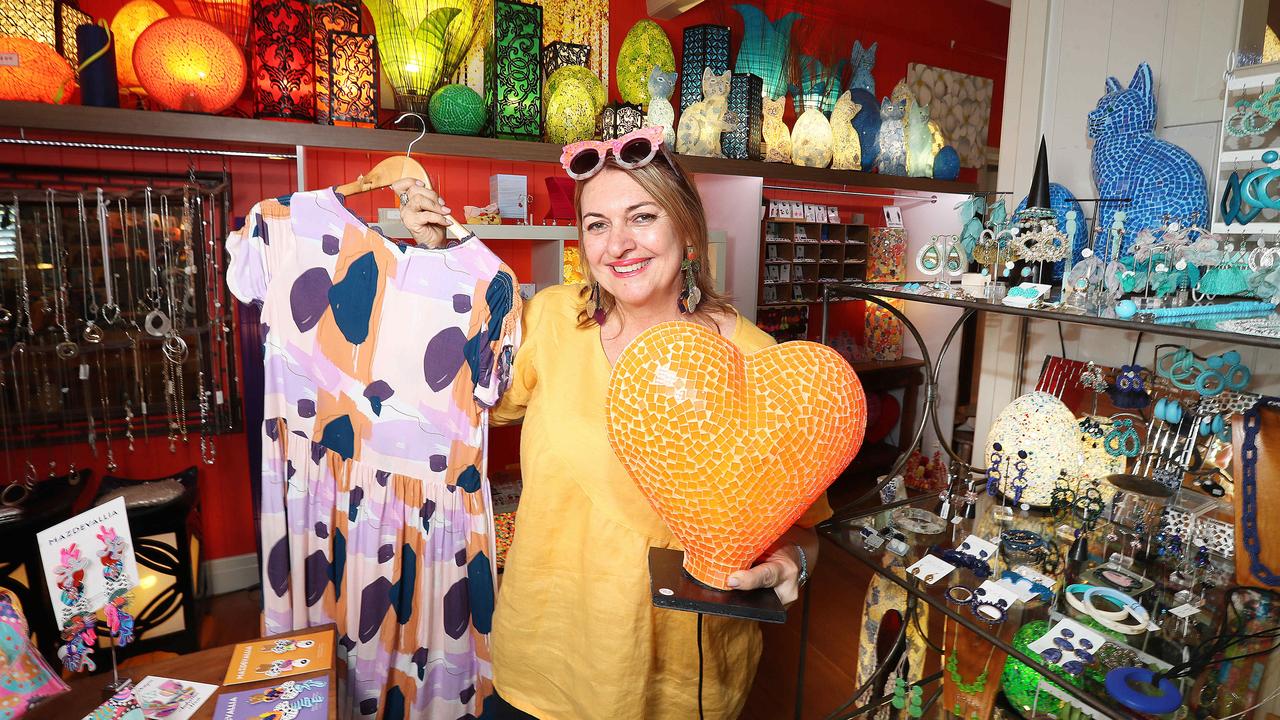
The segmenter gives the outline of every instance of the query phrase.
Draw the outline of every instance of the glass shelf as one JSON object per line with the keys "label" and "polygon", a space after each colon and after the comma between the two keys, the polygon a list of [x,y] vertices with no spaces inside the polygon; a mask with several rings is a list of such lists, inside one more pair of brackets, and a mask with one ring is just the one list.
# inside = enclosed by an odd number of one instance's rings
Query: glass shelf
{"label": "glass shelf", "polygon": [[[1071,312],[1052,308],[1021,308],[983,299],[967,299],[922,293],[932,285],[923,285],[921,290],[905,290],[906,283],[842,283],[832,285],[827,289],[833,299],[842,296],[863,298],[872,297],[895,298],[918,302],[999,313],[1053,321],[1114,328],[1138,332],[1153,332],[1171,336],[1243,344],[1259,347],[1280,349],[1280,315],[1273,313],[1264,319],[1275,336],[1242,331],[1243,321],[1236,319],[1211,319],[1180,323],[1147,321],[1117,318],[1110,307],[1094,313]],[[946,288],[958,290],[960,285],[943,283]],[[1058,291],[1055,287],[1052,297],[1056,299]]]}
{"label": "glass shelf", "polygon": [[[946,523],[946,529],[934,535],[912,534],[890,520],[893,508],[910,507],[937,512],[940,500],[934,492],[825,522],[817,529],[843,550],[929,605],[932,612],[939,612],[1025,664],[1057,686],[1050,696],[1062,697],[1094,717],[1133,719],[1135,713],[1112,699],[1102,687],[1097,662],[1086,668],[1080,688],[1064,682],[1059,670],[1013,648],[1012,637],[1025,623],[1045,619],[1051,626],[1064,617],[1098,627],[1063,600],[1065,585],[1083,581],[1081,575],[1105,563],[1110,554],[1122,552],[1132,559],[1136,552],[1126,537],[1108,544],[1104,536],[1111,526],[1104,522],[1089,537],[1090,561],[1073,564],[1067,556],[1071,543],[1054,533],[1055,520],[1045,511],[1013,509],[1009,522],[999,521],[993,513],[1002,501],[980,492],[973,517]],[[1056,575],[1055,598],[1051,604],[1038,599],[1015,603],[1003,622],[990,626],[976,617],[968,607],[949,602],[944,593],[954,584],[976,589],[983,581],[967,568],[958,568],[929,585],[905,572],[935,545],[945,549],[957,547],[970,533],[998,543],[1001,532],[1011,529],[1030,529],[1058,546],[1063,563]],[[1171,566],[1143,558],[1134,560],[1126,569],[1155,583],[1154,587],[1136,597],[1162,627],[1133,637],[1099,629],[1108,642],[1133,651],[1140,660],[1159,669],[1183,661],[1182,648],[1195,646],[1215,634],[1225,581],[1205,593],[1200,611],[1184,621],[1162,611],[1184,604],[1173,596],[1183,587],[1173,584]],[[870,551],[863,542],[862,526],[882,530],[889,523],[906,535],[908,550],[902,557],[881,547]],[[991,580],[999,580],[1002,571],[1034,563],[997,554],[991,563]],[[1194,677],[1178,681],[1185,696],[1191,689]],[[992,677],[999,677],[1000,665],[992,669]],[[965,507],[958,502],[951,515]],[[1204,578],[1192,573],[1192,581]]]}

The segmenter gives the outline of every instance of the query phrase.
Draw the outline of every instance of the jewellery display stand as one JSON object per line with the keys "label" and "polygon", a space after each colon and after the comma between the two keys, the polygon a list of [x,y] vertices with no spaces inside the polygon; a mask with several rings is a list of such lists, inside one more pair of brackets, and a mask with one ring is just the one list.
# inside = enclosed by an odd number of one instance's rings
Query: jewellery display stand
{"label": "jewellery display stand", "polygon": [[[1236,134],[1244,124],[1255,128],[1260,123],[1270,122],[1269,118],[1261,118],[1254,122],[1239,122],[1242,112],[1235,103],[1243,101],[1247,106],[1272,90],[1280,79],[1280,71],[1274,63],[1264,65],[1230,73],[1224,94],[1221,137],[1219,141],[1214,178],[1216,182],[1210,203],[1213,219],[1211,230],[1214,234],[1253,235],[1280,235],[1280,222],[1276,220],[1273,212],[1271,219],[1260,217],[1254,222],[1248,215],[1256,209],[1250,210],[1245,202],[1246,211],[1240,215],[1248,223],[1224,216],[1225,206],[1239,206],[1242,200],[1239,180],[1246,179],[1255,171],[1265,169],[1268,164],[1262,158],[1268,150],[1280,151],[1280,125],[1273,125],[1263,131],[1241,136]],[[1266,193],[1267,176],[1260,174],[1252,185]],[[1231,181],[1233,172],[1238,180]],[[1231,191],[1224,199],[1229,186]]]}
{"label": "jewellery display stand", "polygon": [[683,568],[683,553],[677,550],[658,548],[649,548],[649,561],[652,603],[655,607],[774,623],[785,623],[786,611],[771,588],[743,591],[723,591],[711,588],[696,581]]}
{"label": "jewellery display stand", "polygon": [[822,287],[828,284],[866,279],[867,253],[870,228],[860,224],[839,224],[779,218],[765,218],[761,255],[759,308],[802,303],[816,303],[822,300]]}
{"label": "jewellery display stand", "polygon": [[[929,554],[932,545],[953,546],[971,534],[984,538],[997,538],[1007,530],[1029,530],[1057,545],[1064,565],[1075,575],[1106,563],[1109,558],[1093,555],[1081,563],[1067,565],[1071,540],[1056,533],[1058,523],[1049,512],[1010,507],[983,492],[973,493],[973,505],[953,499],[949,529],[940,535],[907,535],[905,555],[892,554],[882,547],[868,548],[864,526],[882,530],[891,509],[908,506],[933,511],[939,510],[939,495],[932,493],[876,505],[866,505],[905,464],[908,453],[904,453],[884,480],[845,506],[836,508],[833,517],[819,526],[818,531],[849,554],[909,593],[904,627],[920,601],[944,616],[953,634],[955,622],[994,648],[995,652],[1020,661],[1047,680],[1037,690],[1069,704],[1085,716],[1126,720],[1134,713],[1112,698],[1097,684],[1080,687],[1067,682],[1045,660],[1018,649],[1011,640],[1016,630],[1033,619],[1052,623],[1075,612],[1064,599],[1065,583],[1058,583],[1053,604],[1032,600],[1008,607],[1003,622],[987,623],[968,607],[949,600],[946,593],[951,586],[977,587],[984,581],[969,568],[961,567],[932,582],[892,572],[893,566],[911,566]],[[823,300],[856,299],[880,306],[895,316],[915,339],[925,366],[924,410],[917,426],[903,429],[912,439],[908,448],[918,447],[927,425],[931,423],[941,439],[936,403],[942,360],[967,318],[979,310],[1043,320],[1130,330],[1157,330],[1164,335],[1280,349],[1280,338],[1220,330],[1213,321],[1169,324],[1120,320],[1108,311],[1097,315],[1065,312],[1050,306],[1015,307],[957,295],[958,285],[905,287],[902,283],[844,283],[825,286]],[[1165,612],[1187,603],[1188,592],[1175,593],[1164,567],[1151,555],[1135,553],[1121,553],[1129,571],[1158,583],[1146,604],[1160,628],[1118,639],[1110,636],[1107,641],[1156,666],[1181,663],[1183,648],[1196,645],[1215,633],[1222,594],[1221,586],[1200,591],[1199,610],[1184,619]],[[964,309],[934,355],[918,329],[888,298],[897,298]],[[870,689],[882,686],[891,667],[884,665],[831,717],[857,717],[891,701],[889,696],[876,696]],[[952,488],[957,499],[975,487],[982,470],[957,455],[946,442],[939,442],[967,482]],[[999,553],[991,561],[992,580],[1019,563]],[[1106,531],[1095,530],[1090,546],[1099,551],[1114,549],[1098,536]],[[928,690],[927,705],[942,697],[941,689]],[[971,664],[962,674],[968,684],[978,672]],[[988,683],[998,683],[999,667],[990,669]],[[1180,690],[1190,692],[1194,678],[1183,678]],[[802,666],[798,686],[804,687]]]}

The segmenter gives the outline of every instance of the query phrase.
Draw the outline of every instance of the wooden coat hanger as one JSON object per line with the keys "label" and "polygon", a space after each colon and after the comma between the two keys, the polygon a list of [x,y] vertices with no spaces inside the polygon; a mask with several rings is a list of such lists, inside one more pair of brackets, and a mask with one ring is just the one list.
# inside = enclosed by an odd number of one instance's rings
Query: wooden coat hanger
{"label": "wooden coat hanger", "polygon": [[[429,190],[433,188],[432,182],[422,165],[411,157],[412,146],[424,137],[427,131],[425,119],[419,114],[408,112],[402,114],[395,121],[396,125],[411,116],[419,120],[422,130],[416,138],[410,142],[404,156],[393,156],[380,161],[368,172],[359,176],[356,180],[336,187],[335,191],[345,197],[388,187],[393,183],[404,178],[416,179],[424,183]],[[448,225],[445,231],[457,240],[462,241],[472,237],[472,233],[459,223],[450,215],[445,215]]]}

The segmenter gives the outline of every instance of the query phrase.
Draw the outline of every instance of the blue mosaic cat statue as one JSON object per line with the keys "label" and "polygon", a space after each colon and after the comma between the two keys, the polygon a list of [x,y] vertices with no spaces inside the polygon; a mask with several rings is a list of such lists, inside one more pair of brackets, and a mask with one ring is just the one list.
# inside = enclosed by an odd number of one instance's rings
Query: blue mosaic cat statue
{"label": "blue mosaic cat statue", "polygon": [[878,137],[879,151],[876,166],[881,174],[903,176],[907,175],[906,158],[905,116],[907,107],[907,100],[896,101],[885,97],[880,108],[881,123]]}
{"label": "blue mosaic cat statue", "polygon": [[[1149,65],[1144,62],[1139,64],[1128,87],[1122,87],[1114,76],[1106,79],[1106,92],[1088,116],[1088,137],[1094,140],[1092,166],[1094,182],[1101,198],[1131,198],[1131,203],[1099,202],[1096,227],[1111,227],[1115,212],[1122,209],[1126,214],[1124,241],[1120,255],[1127,255],[1139,232],[1145,229],[1154,230],[1175,219],[1185,225],[1206,223],[1208,216],[1206,180],[1202,168],[1185,149],[1154,137],[1157,107],[1153,78]],[[1105,252],[1105,235],[1093,251]]]}
{"label": "blue mosaic cat statue", "polygon": [[871,72],[876,60],[877,43],[873,42],[869,47],[864,48],[859,41],[855,41],[852,49],[849,63],[852,69],[851,83],[848,87],[852,101],[861,108],[853,120],[854,129],[858,133],[861,149],[861,162],[863,171],[870,171],[875,167],[878,154],[878,136],[881,122],[880,113],[880,105],[876,98],[874,77]]}

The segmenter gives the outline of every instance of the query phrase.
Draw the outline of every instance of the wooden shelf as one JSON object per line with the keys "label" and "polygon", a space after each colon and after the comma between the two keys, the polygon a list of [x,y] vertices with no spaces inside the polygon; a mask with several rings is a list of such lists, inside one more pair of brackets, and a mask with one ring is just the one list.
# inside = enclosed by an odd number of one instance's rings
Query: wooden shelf
{"label": "wooden shelf", "polygon": [[[6,101],[0,101],[0,127],[186,140],[201,143],[341,149],[391,153],[405,150],[409,139],[407,131],[369,129],[182,113]],[[976,184],[797,166],[789,164],[680,155],[681,164],[690,172],[757,177],[863,188],[879,188],[920,193],[970,193],[976,191]],[[428,133],[414,148],[415,153],[508,161],[559,163],[561,146],[554,144]]]}

